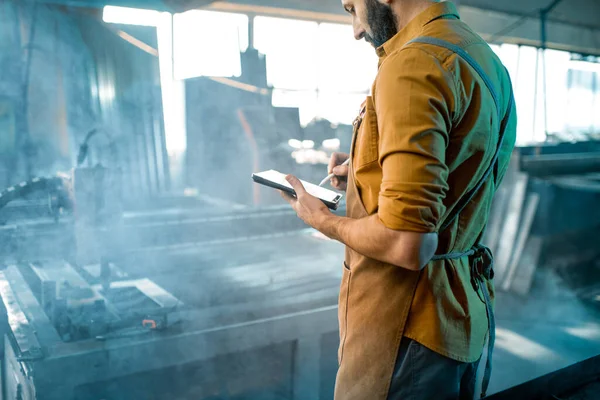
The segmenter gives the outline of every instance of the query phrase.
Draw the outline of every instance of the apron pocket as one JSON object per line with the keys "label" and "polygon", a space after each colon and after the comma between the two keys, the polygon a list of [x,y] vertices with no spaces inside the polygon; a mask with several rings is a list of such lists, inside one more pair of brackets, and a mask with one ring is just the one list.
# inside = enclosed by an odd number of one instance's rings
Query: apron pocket
{"label": "apron pocket", "polygon": [[343,351],[347,330],[348,300],[350,288],[351,272],[346,263],[344,261],[343,270],[343,274],[340,289],[338,308],[338,313],[340,337],[340,343],[338,351],[338,362],[341,366],[343,355]]}

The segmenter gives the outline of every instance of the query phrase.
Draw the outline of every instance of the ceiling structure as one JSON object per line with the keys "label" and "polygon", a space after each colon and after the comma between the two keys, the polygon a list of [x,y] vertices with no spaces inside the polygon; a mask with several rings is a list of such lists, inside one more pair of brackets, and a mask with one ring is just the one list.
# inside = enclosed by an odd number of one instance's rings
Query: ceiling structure
{"label": "ceiling structure", "polygon": [[[596,0],[457,0],[462,18],[487,40],[540,46],[542,42],[540,15],[542,11],[551,5],[555,5],[547,14],[547,47],[589,54],[600,55],[600,1]],[[74,6],[99,7],[106,5],[114,5],[143,8],[150,8],[175,12],[179,12],[199,8],[236,12],[345,23],[350,21],[341,6],[340,0],[229,0],[223,1],[201,0],[38,0],[43,2]]]}
{"label": "ceiling structure", "polygon": [[[585,26],[596,29],[600,29],[600,2],[596,0],[563,0],[558,3],[549,16],[549,20],[580,26]],[[485,10],[489,10],[518,15],[529,15],[549,6],[554,2],[551,0],[506,0],[502,1],[494,0],[462,0],[460,4]]]}
{"label": "ceiling structure", "polygon": [[460,9],[463,19],[484,36],[487,40],[525,44],[541,46],[541,14],[544,9],[550,9],[547,15],[547,47],[596,55],[600,55],[600,1],[596,0],[484,0],[462,0]]}

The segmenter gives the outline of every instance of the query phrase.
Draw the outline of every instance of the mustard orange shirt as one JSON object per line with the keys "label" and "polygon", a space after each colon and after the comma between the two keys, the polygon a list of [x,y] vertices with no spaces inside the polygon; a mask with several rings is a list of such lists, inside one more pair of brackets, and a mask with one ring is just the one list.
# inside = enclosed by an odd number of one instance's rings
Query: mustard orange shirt
{"label": "mustard orange shirt", "polygon": [[[500,120],[491,94],[478,74],[459,56],[444,48],[420,43],[406,44],[413,38],[424,36],[440,38],[460,46],[476,60],[490,77],[499,95],[503,116],[507,114],[510,95],[510,81],[501,62],[485,41],[460,20],[456,7],[452,3],[442,2],[431,6],[414,19],[394,37],[377,50],[379,58],[379,71],[366,104],[366,112],[361,131],[356,141],[353,160],[355,177],[361,198],[369,214],[378,214],[383,224],[392,229],[425,233],[438,232],[440,225],[462,196],[476,185],[490,164],[499,140]],[[488,329],[484,302],[471,286],[467,258],[432,262],[423,271],[414,297],[405,332],[406,336],[439,353],[459,361],[474,362],[480,358]],[[440,234],[438,254],[468,250],[475,244],[487,222],[493,196],[506,170],[516,139],[516,113],[514,109],[508,125],[495,176],[487,181],[453,225]]]}

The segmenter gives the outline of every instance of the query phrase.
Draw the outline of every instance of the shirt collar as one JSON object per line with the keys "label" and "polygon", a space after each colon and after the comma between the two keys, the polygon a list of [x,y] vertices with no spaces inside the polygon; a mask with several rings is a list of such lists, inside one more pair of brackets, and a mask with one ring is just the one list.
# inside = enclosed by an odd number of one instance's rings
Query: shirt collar
{"label": "shirt collar", "polygon": [[403,47],[406,43],[415,38],[418,37],[423,27],[433,21],[442,18],[453,17],[459,19],[459,14],[455,5],[451,2],[443,1],[445,2],[436,3],[432,5],[419,14],[394,36],[381,46],[376,49],[380,65],[386,57],[394,51]]}

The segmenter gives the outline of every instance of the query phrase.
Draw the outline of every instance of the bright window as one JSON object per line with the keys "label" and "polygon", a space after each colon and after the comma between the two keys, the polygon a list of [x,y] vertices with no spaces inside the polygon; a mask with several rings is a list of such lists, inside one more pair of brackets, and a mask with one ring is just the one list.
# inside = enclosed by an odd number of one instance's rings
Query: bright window
{"label": "bright window", "polygon": [[546,133],[550,134],[571,135],[574,139],[583,134],[600,132],[600,64],[589,62],[576,62],[571,60],[573,55],[568,52],[547,49],[543,57],[541,51],[533,47],[505,44],[501,46],[492,46],[508,69],[512,77],[518,111],[518,121],[517,144],[524,144],[546,140]]}
{"label": "bright window", "polygon": [[245,51],[248,46],[248,17],[244,15],[227,13],[194,10],[174,15],[174,73],[176,79],[184,79],[201,76],[239,77],[241,73],[240,51]]}
{"label": "bright window", "polygon": [[267,56],[267,80],[269,84],[278,89],[299,91],[306,90],[317,90],[317,43],[318,23],[266,17],[256,17],[254,23],[254,47],[259,51]]}
{"label": "bright window", "polygon": [[351,123],[368,93],[375,77],[377,66],[377,58],[373,49],[367,43],[354,41],[351,27],[347,25],[309,22],[266,17],[255,17],[255,47],[267,56],[267,80],[274,88],[273,105],[285,107],[294,106],[300,108],[301,123],[305,125],[316,118],[323,118],[335,123]]}
{"label": "bright window", "polygon": [[352,27],[347,25],[335,24],[319,24],[319,76],[318,117],[326,119],[336,123],[351,123],[356,116],[361,105],[369,93],[377,72],[378,59],[372,46],[363,41],[356,41],[353,36]]}
{"label": "bright window", "polygon": [[319,25],[319,37],[318,44],[319,88],[323,91],[331,91],[341,93],[355,93],[368,94],[377,71],[377,64],[378,60],[373,47],[363,41],[354,40],[352,27],[348,25],[323,23]]}
{"label": "bright window", "polygon": [[[316,118],[326,119],[334,123],[351,123],[364,99],[368,95],[377,70],[377,58],[372,47],[363,41],[354,41],[351,27],[347,25],[322,23],[259,16],[254,19],[254,47],[267,56],[267,82],[274,88],[272,101],[274,106],[299,107],[301,123],[306,125]],[[534,47],[506,44],[492,47],[511,73],[518,110],[517,143],[522,144],[546,140],[546,132],[577,135],[600,132],[600,66],[598,62],[573,61],[569,52],[550,50],[545,51],[545,63],[540,51]],[[168,89],[169,85],[176,87],[181,79],[202,76],[241,76],[240,53],[248,48],[248,17],[244,15],[194,10],[174,16],[174,42],[173,57],[161,58],[161,72],[166,103],[177,103],[183,94]],[[105,7],[104,17],[107,22],[126,23],[158,26],[160,54],[170,54],[171,32],[169,14],[116,7]],[[183,128],[172,128],[175,120],[181,120],[184,105],[165,105],[165,114],[174,116],[165,122],[170,143],[184,139]]]}

